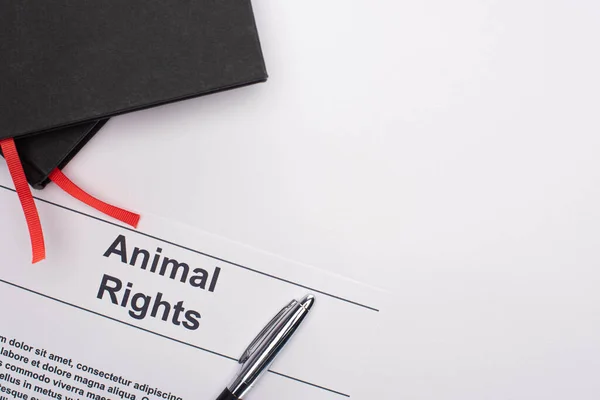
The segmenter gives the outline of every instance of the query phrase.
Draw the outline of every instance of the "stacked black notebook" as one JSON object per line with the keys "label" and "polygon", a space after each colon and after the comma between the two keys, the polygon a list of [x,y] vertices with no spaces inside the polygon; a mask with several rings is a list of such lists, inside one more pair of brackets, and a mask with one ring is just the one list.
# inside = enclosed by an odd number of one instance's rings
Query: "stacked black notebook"
{"label": "stacked black notebook", "polygon": [[103,202],[89,194],[68,179],[61,170],[112,116],[264,81],[267,77],[250,0],[9,0],[0,2],[0,143],[21,204],[30,235],[33,263],[45,259],[45,244],[40,218],[28,184],[41,189],[51,180],[72,196],[108,215],[136,227],[140,215]]}
{"label": "stacked black notebook", "polygon": [[24,0],[0,2],[0,139],[14,138],[29,184],[41,189],[48,181],[48,174],[56,167],[62,168],[111,116],[264,81],[267,77],[250,0]]}

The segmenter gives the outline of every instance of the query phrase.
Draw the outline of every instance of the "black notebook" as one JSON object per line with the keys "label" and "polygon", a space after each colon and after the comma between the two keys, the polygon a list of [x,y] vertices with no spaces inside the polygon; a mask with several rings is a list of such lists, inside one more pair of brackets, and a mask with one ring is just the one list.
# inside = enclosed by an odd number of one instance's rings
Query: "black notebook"
{"label": "black notebook", "polygon": [[57,168],[62,169],[99,130],[105,124],[107,120],[100,120],[42,133],[18,138],[15,142],[28,183],[36,189],[43,189],[49,182],[49,176],[52,171]]}
{"label": "black notebook", "polygon": [[250,2],[246,0],[56,0],[31,1],[0,1],[0,138],[21,137],[44,131],[95,121],[119,114],[266,80],[267,76]]}

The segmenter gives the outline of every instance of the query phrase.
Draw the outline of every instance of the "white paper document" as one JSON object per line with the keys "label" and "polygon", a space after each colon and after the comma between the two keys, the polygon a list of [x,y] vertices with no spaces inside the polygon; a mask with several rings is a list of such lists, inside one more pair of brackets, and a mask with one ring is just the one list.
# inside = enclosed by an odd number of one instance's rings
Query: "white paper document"
{"label": "white paper document", "polygon": [[249,395],[247,399],[332,400],[348,398],[367,400],[387,392],[385,385],[390,383],[385,364],[392,310],[389,295],[385,292],[168,221],[143,214],[138,230],[126,228],[72,201],[43,193],[37,203],[46,238],[47,260],[32,266],[26,227],[12,183],[2,180],[0,189],[0,399],[207,399],[214,400],[239,370],[237,359],[260,330],[289,301],[311,293],[316,296],[316,303],[307,319],[268,372]]}

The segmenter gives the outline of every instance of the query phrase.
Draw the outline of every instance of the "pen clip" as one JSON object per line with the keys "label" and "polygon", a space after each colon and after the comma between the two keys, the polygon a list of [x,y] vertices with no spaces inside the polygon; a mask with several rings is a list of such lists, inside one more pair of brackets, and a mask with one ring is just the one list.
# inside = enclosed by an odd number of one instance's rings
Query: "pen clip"
{"label": "pen clip", "polygon": [[250,357],[259,346],[265,338],[267,338],[272,331],[279,325],[280,321],[284,318],[287,313],[297,302],[295,299],[286,306],[276,315],[273,318],[260,332],[256,337],[245,350],[239,361],[240,364],[244,364]]}

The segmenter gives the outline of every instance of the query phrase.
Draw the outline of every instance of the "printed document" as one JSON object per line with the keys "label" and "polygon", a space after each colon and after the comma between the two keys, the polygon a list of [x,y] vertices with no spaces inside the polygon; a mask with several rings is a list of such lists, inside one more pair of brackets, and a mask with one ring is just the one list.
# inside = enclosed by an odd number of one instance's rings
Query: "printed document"
{"label": "printed document", "polygon": [[32,266],[27,230],[12,183],[2,178],[0,182],[0,347],[0,399],[123,399],[214,400],[239,370],[238,358],[266,323],[289,301],[311,293],[316,296],[316,303],[304,324],[247,399],[288,399],[334,400],[347,398],[369,400],[376,394],[384,394],[391,383],[385,365],[391,307],[388,293],[179,224],[143,214],[139,229],[130,229],[55,192],[35,193],[46,239],[47,260]]}

